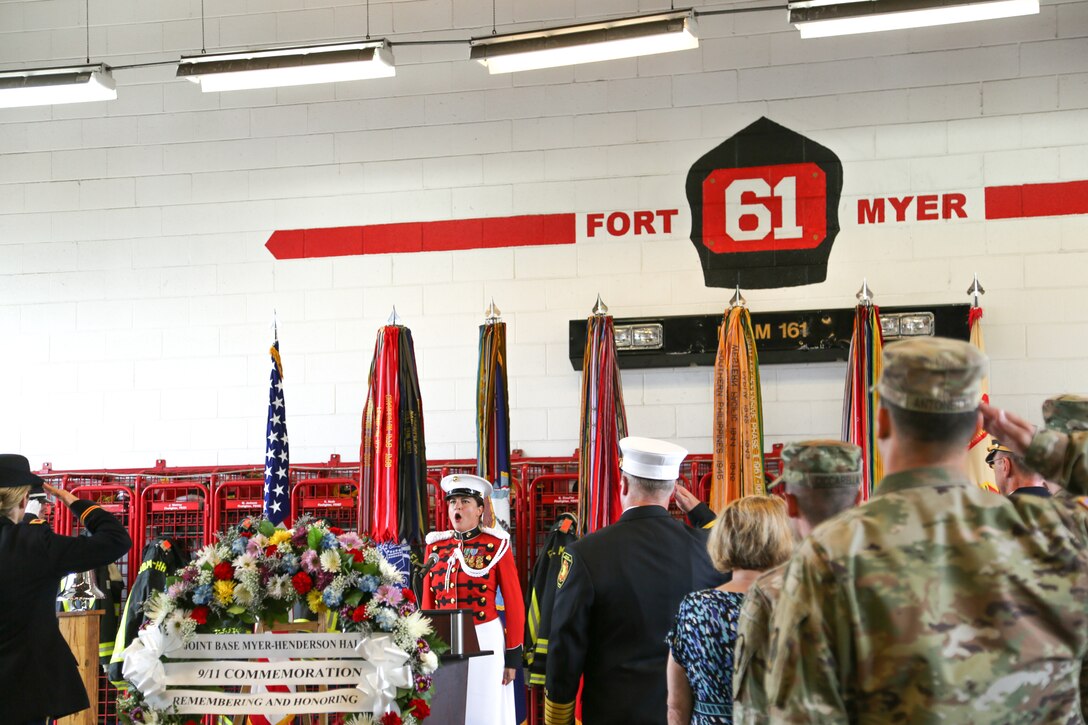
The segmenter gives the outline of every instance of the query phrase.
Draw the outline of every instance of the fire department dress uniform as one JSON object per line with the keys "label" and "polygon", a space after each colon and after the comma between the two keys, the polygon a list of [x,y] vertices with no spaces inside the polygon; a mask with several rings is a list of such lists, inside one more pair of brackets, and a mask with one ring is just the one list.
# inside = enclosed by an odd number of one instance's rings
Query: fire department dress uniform
{"label": "fire department dress uniform", "polygon": [[[546,670],[545,722],[549,725],[568,725],[575,720],[575,700],[582,677],[582,721],[587,725],[659,725],[666,721],[666,665],[668,654],[666,636],[682,599],[691,592],[721,585],[728,579],[713,568],[706,547],[709,531],[689,527],[671,517],[663,506],[643,505],[627,509],[618,521],[571,544],[563,554],[553,609]],[[620,443],[623,456],[621,467],[626,474],[662,481],[676,481],[686,450],[665,442],[639,438],[624,438]]]}
{"label": "fire department dress uniform", "polygon": [[[65,574],[89,569],[117,560],[129,549],[131,541],[122,524],[111,514],[89,501],[76,500],[69,508],[93,534],[89,537],[69,537],[57,535],[41,520],[27,524],[13,522],[0,515],[0,632],[0,723],[20,723],[44,718],[61,717],[87,708],[89,703],[74,656],[60,633],[55,610],[58,583]],[[16,487],[30,484],[33,475],[25,458],[13,455],[0,455],[0,487]]]}
{"label": "fire department dress uniform", "polygon": [[[502,686],[503,669],[521,667],[524,623],[524,606],[509,535],[500,529],[478,526],[467,532],[448,531],[428,533],[426,554],[427,560],[437,554],[437,560],[423,581],[423,609],[472,609],[480,650],[490,650],[494,654],[470,659],[466,720],[466,725],[509,725],[515,722],[513,683]],[[484,480],[464,475],[447,477],[442,483],[444,491],[451,492],[449,479],[459,479],[451,483],[463,485],[466,479]],[[496,604],[496,594],[501,590],[505,611],[505,632]]]}

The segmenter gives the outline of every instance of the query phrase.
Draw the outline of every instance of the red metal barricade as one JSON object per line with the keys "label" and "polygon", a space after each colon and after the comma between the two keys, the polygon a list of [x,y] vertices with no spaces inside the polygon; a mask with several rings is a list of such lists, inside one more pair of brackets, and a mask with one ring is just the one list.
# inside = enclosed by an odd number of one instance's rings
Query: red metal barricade
{"label": "red metal barricade", "polygon": [[537,477],[530,483],[524,499],[523,513],[528,523],[526,530],[527,538],[523,550],[518,553],[518,570],[527,578],[528,572],[532,570],[538,555],[545,542],[550,528],[563,512],[576,512],[578,504],[578,473],[562,473],[560,474],[545,474]]}
{"label": "red metal barricade", "polygon": [[[215,475],[213,482],[213,504],[211,512],[211,525],[213,534],[221,532],[238,524],[244,519],[262,515],[264,502],[263,497],[264,490],[263,469],[253,472],[239,472]],[[256,475],[262,475],[260,479],[253,478]],[[286,524],[292,524],[289,519]]]}
{"label": "red metal barricade", "polygon": [[144,487],[139,496],[138,525],[139,538],[136,542],[135,550],[140,553],[148,542],[158,537],[168,538],[191,556],[205,545],[212,542],[212,530],[210,526],[210,499],[207,485],[203,482],[209,479],[205,478],[163,478]]}
{"label": "red metal barricade", "polygon": [[357,530],[360,512],[359,488],[357,480],[353,478],[323,478],[313,477],[298,481],[294,486],[292,492],[292,516],[297,517],[307,514],[320,519],[326,519],[334,526],[349,530]]}

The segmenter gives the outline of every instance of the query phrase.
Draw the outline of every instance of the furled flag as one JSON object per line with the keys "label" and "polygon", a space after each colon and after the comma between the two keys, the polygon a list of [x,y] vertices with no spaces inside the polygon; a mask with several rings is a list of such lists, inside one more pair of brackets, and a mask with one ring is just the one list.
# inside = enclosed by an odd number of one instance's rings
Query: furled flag
{"label": "furled flag", "polygon": [[276,526],[290,519],[291,510],[289,476],[289,453],[285,403],[283,389],[283,371],[277,333],[270,351],[272,363],[266,433],[266,442],[264,498],[264,514]]}
{"label": "furled flag", "polygon": [[865,280],[857,295],[859,302],[855,310],[855,319],[850,346],[844,396],[842,440],[861,446],[863,459],[863,471],[862,500],[868,500],[873,489],[883,477],[882,459],[876,443],[875,421],[879,398],[874,386],[880,376],[882,361],[883,335],[878,307],[873,302],[872,293]]}
{"label": "furled flag", "polygon": [[608,309],[599,298],[587,323],[587,336],[583,364],[582,399],[579,470],[579,492],[578,513],[582,530],[591,533],[618,520],[622,512],[619,499],[620,477],[620,463],[619,440],[627,436],[627,424],[615,343],[613,317],[607,314]]}
{"label": "furled flag", "polygon": [[[992,470],[986,462],[987,452],[991,440],[989,434],[980,426],[969,444],[968,467],[968,475],[974,483],[988,490],[997,491]],[[985,293],[976,274],[971,287],[967,290],[967,294],[972,296],[972,306],[969,312],[968,320],[971,344],[985,355],[985,347],[982,326],[983,309],[979,304],[979,296]],[[982,400],[988,403],[988,375],[982,381]]]}
{"label": "furled flag", "polygon": [[750,314],[738,287],[719,331],[719,343],[714,370],[713,401],[713,463],[709,505],[715,511],[721,511],[731,501],[749,495],[765,493],[761,388],[758,359]]}
{"label": "furled flag", "polygon": [[511,527],[510,504],[510,443],[508,389],[506,363],[506,324],[501,320],[500,311],[492,300],[484,324],[480,326],[477,392],[477,474],[492,483],[493,487],[489,516],[485,516],[484,525],[493,526],[496,518],[507,531]]}

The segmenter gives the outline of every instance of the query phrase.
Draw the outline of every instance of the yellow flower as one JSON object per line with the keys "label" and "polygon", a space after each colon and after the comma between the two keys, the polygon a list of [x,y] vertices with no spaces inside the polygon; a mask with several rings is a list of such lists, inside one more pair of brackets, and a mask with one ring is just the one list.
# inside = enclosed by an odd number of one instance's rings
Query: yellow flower
{"label": "yellow flower", "polygon": [[272,534],[268,541],[268,546],[276,546],[281,543],[290,540],[292,536],[291,531],[284,529],[279,529]]}
{"label": "yellow flower", "polygon": [[235,581],[225,581],[221,580],[215,582],[214,588],[215,594],[220,604],[227,605],[232,601],[234,594]]}
{"label": "yellow flower", "polygon": [[311,590],[307,595],[307,603],[310,610],[315,613],[322,613],[327,611],[327,608],[323,601],[321,593],[316,590]]}

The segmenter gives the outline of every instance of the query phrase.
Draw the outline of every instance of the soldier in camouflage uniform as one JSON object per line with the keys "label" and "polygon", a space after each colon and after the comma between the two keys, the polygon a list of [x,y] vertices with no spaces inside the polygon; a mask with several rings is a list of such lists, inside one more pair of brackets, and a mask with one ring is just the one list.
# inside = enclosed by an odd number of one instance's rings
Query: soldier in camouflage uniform
{"label": "soldier in camouflage uniform", "polygon": [[[783,486],[789,514],[799,540],[804,538],[818,525],[854,505],[858,499],[862,467],[862,451],[857,445],[835,440],[816,440],[788,444],[782,451],[783,473],[769,488]],[[769,666],[769,647],[771,616],[781,591],[786,565],[782,564],[760,576],[749,589],[739,616],[738,633],[735,647],[734,698],[733,715],[734,723],[767,723],[769,710],[764,682]]]}
{"label": "soldier in camouflage uniform", "polygon": [[1066,394],[1047,399],[1042,408],[1046,429],[1038,432],[1033,425],[1016,415],[989,405],[981,405],[987,429],[1001,435],[1010,449],[1024,457],[1025,464],[1048,480],[1056,483],[1078,495],[1088,490],[1088,397]]}
{"label": "soldier in camouflage uniform", "polygon": [[817,528],[791,560],[773,620],[773,662],[767,680],[772,722],[947,723],[1080,723],[1080,670],[1088,649],[1088,554],[1088,511],[1067,497],[1007,499],[973,486],[966,473],[967,445],[979,423],[980,384],[987,363],[982,353],[965,342],[923,337],[886,346],[876,430],[886,473],[870,501]]}

